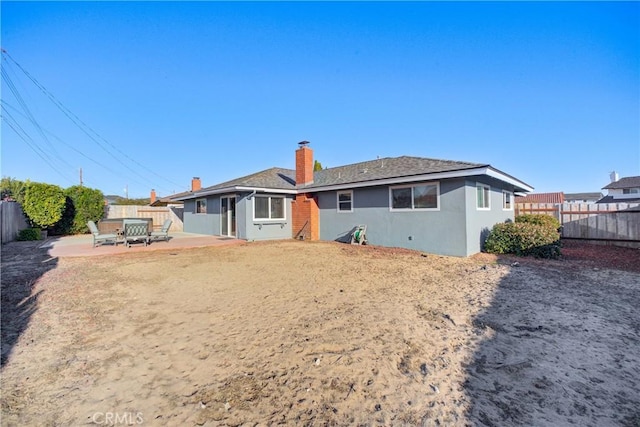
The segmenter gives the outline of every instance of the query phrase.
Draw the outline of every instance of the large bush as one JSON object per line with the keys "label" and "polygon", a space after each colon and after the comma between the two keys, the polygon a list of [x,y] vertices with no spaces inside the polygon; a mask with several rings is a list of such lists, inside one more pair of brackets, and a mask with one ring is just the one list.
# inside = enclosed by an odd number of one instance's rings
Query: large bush
{"label": "large bush", "polygon": [[560,227],[560,222],[556,218],[549,215],[541,214],[525,214],[516,216],[515,221],[517,223],[527,223],[539,225],[551,228],[553,230],[558,230]]}
{"label": "large bush", "polygon": [[51,227],[61,220],[66,203],[66,198],[64,192],[59,186],[42,183],[29,183],[27,187],[22,205],[23,210],[30,222],[44,229]]}
{"label": "large bush", "polygon": [[556,229],[551,228],[547,225],[543,225],[527,222],[517,222],[513,223],[503,223],[495,225],[486,240],[484,248],[486,252],[500,254],[513,254],[525,256],[530,255],[541,258],[558,258],[560,255],[560,247],[559,234]]}
{"label": "large bush", "polygon": [[80,234],[87,232],[87,222],[92,221],[96,222],[103,218],[104,212],[104,196],[100,190],[90,188],[82,186],[73,186],[66,189],[64,192],[66,196],[66,207],[61,220],[56,226],[54,232],[57,234]]}

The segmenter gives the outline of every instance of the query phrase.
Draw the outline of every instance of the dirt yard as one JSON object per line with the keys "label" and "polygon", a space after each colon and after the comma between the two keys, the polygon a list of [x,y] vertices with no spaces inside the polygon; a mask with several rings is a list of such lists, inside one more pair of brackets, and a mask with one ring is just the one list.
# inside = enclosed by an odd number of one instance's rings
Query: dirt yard
{"label": "dirt yard", "polygon": [[[233,425],[496,426],[513,425],[640,426],[640,250],[598,247],[604,261],[582,259],[580,248],[568,248],[568,260],[546,261],[482,255],[464,259],[422,254],[409,251],[337,244],[288,241],[172,251],[141,252],[115,256],[52,259],[28,242],[5,244],[2,255],[2,425]],[[614,270],[606,254],[629,259]]]}

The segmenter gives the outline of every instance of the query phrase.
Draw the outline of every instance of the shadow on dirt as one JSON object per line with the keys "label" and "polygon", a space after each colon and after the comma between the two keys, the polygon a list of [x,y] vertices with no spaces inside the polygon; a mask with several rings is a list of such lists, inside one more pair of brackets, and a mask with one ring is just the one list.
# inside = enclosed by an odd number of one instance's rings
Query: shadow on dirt
{"label": "shadow on dirt", "polygon": [[51,258],[48,254],[48,246],[42,241],[29,241],[25,242],[10,242],[2,246],[1,252],[1,363],[2,368],[7,362],[14,346],[27,327],[31,318],[37,307],[37,303],[42,291],[33,294],[33,288],[38,279],[48,271],[56,268],[58,262],[57,258]]}
{"label": "shadow on dirt", "polygon": [[493,426],[512,425],[629,425],[640,426],[640,316],[637,305],[640,300],[640,274],[611,270],[566,268],[557,264],[551,267],[529,266],[511,266],[511,272],[502,281],[490,306],[473,320],[474,332],[483,338],[466,370],[465,390],[472,404],[467,415],[477,425]]}

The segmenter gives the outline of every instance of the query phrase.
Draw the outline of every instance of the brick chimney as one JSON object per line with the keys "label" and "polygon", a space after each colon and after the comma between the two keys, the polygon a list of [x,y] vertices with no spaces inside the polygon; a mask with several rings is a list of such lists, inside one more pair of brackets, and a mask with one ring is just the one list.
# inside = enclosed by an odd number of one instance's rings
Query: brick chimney
{"label": "brick chimney", "polygon": [[156,200],[157,199],[155,189],[152,189],[150,195],[150,204],[153,204]]}
{"label": "brick chimney", "polygon": [[[319,210],[317,202],[317,197],[312,193],[297,193],[292,203],[292,237],[296,239],[300,239],[319,240]],[[300,147],[296,152],[296,185],[301,186],[307,185],[313,183],[313,150],[306,146],[310,143],[307,141],[303,141],[298,143]]]}
{"label": "brick chimney", "polygon": [[191,185],[191,191],[195,192],[201,189],[201,181],[199,177],[193,177]]}
{"label": "brick chimney", "polygon": [[313,150],[307,146],[310,142],[306,141],[302,141],[298,143],[300,147],[296,152],[296,185],[305,185],[313,183],[313,175],[314,173],[313,168],[314,164],[313,159]]}

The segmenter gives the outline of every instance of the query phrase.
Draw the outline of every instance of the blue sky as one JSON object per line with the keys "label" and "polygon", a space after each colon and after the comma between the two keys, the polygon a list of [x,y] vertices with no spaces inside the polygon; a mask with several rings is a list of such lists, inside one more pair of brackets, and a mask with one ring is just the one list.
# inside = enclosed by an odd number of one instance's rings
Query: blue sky
{"label": "blue sky", "polygon": [[[316,158],[327,168],[382,157],[406,155],[487,163],[532,185],[536,191],[592,192],[605,186],[613,169],[623,176],[640,175],[640,2],[433,3],[341,2],[176,3],[170,2],[1,2],[1,44],[11,57],[2,56],[2,176],[68,186],[77,184],[82,167],[84,184],[107,193],[146,198],[153,187],[160,196],[187,190],[193,176],[200,176],[204,187],[271,167],[294,167],[294,152],[300,140],[310,140]],[[20,67],[44,88],[40,90]],[[64,114],[51,97],[67,110]]]}

